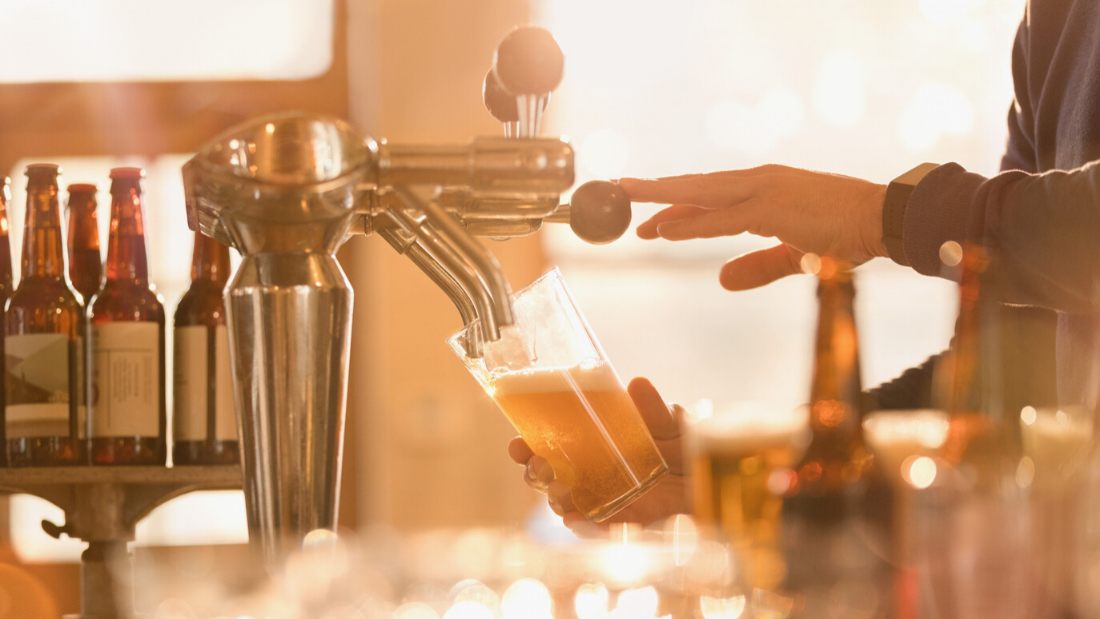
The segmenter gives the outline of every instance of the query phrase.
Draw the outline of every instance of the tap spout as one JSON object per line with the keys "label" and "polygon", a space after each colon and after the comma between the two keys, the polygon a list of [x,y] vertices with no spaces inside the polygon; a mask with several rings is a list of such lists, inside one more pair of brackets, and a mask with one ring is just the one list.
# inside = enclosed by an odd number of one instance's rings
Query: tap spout
{"label": "tap spout", "polygon": [[[511,326],[514,321],[510,287],[499,263],[493,255],[462,227],[458,221],[442,207],[433,201],[421,201],[421,207],[428,220],[444,240],[456,248],[459,254],[465,256],[473,266],[489,290],[493,303],[493,315],[498,326]],[[498,335],[494,333],[490,336],[495,341]]]}
{"label": "tap spout", "polygon": [[437,261],[417,237],[407,229],[406,225],[391,212],[391,218],[388,225],[379,229],[378,233],[399,253],[407,257],[434,283],[450,298],[458,311],[469,336],[465,338],[464,345],[469,358],[479,358],[481,354],[481,339],[476,333],[479,329],[478,312],[473,298],[459,282],[453,274]]}
{"label": "tap spout", "polygon": [[[425,213],[429,203],[417,197],[413,191],[402,187],[393,190],[407,210],[396,206],[387,210],[393,218],[414,235],[417,241],[443,270],[450,275],[473,303],[477,317],[482,328],[481,335],[493,341],[500,338],[500,326],[493,293],[482,270],[478,268],[470,254],[435,226],[430,219],[421,220],[409,212]],[[457,226],[460,225],[444,212],[445,216]],[[509,305],[508,319],[512,318]],[[490,254],[489,259],[496,263]]]}

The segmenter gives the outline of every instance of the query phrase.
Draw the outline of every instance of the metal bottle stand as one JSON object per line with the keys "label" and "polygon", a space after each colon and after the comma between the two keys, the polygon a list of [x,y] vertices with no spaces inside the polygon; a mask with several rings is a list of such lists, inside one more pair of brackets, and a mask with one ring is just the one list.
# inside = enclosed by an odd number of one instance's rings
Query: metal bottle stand
{"label": "metal bottle stand", "polygon": [[14,468],[0,469],[0,492],[32,494],[55,504],[66,512],[64,525],[44,520],[41,527],[50,535],[58,539],[63,534],[86,541],[89,545],[82,555],[80,582],[81,614],[67,615],[65,619],[127,619],[133,616],[132,568],[116,569],[130,560],[127,543],[133,541],[136,524],[154,508],[171,499],[192,491],[242,488],[241,469],[238,465],[168,467],[152,466],[90,466]]}

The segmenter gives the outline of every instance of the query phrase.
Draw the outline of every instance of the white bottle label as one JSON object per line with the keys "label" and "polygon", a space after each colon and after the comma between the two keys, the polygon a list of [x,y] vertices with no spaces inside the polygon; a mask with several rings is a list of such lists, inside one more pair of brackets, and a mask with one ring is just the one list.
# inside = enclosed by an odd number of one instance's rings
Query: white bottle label
{"label": "white bottle label", "polygon": [[[184,326],[175,328],[174,343],[174,441],[202,441],[207,439],[209,434],[208,424],[212,414],[214,422],[214,440],[221,441],[237,440],[237,428],[233,401],[227,329],[224,325],[214,328],[214,344],[212,354],[209,345],[210,329],[205,326]],[[215,371],[209,372],[209,365],[213,361]],[[213,389],[213,411],[211,407],[211,385]]]}
{"label": "white bottle label", "polygon": [[[11,335],[5,337],[6,404],[5,409],[7,438],[70,436],[70,402],[73,395],[70,390],[79,386],[70,383],[70,370],[79,372],[78,368],[70,368],[70,341],[66,335],[57,333]],[[78,411],[78,438],[84,435],[83,406]]]}
{"label": "white bottle label", "polygon": [[94,410],[92,426],[93,437],[155,437],[159,436],[160,376],[160,336],[158,323],[153,322],[118,322],[92,325]]}

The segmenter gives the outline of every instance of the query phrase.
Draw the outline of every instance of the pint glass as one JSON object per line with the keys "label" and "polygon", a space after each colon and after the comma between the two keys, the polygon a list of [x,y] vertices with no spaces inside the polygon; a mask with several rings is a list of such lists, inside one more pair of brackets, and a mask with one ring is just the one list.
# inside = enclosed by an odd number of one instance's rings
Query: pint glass
{"label": "pint glass", "polygon": [[467,357],[462,338],[475,336],[466,329],[452,336],[448,342],[537,456],[547,459],[557,478],[571,487],[575,507],[590,520],[602,522],[646,492],[669,470],[642,418],[571,297],[558,270],[553,269],[514,296],[515,325],[503,328],[499,341],[484,343],[482,358]]}
{"label": "pint glass", "polygon": [[806,408],[787,411],[770,410],[753,403],[743,403],[710,417],[696,420],[689,427],[687,447],[692,464],[696,518],[701,525],[729,541],[744,566],[746,582],[755,588],[775,591],[783,582],[788,570],[781,546],[782,503],[795,475],[793,469],[802,457],[809,438]]}

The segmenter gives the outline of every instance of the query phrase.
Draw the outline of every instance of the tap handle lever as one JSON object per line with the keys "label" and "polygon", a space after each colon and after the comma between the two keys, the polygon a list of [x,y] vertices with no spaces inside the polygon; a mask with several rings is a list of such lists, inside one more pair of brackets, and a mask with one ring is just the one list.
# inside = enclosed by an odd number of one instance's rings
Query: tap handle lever
{"label": "tap handle lever", "polygon": [[589,181],[576,189],[569,204],[561,205],[555,213],[548,221],[568,222],[573,231],[582,239],[593,244],[604,244],[609,243],[621,237],[629,227],[632,215],[630,199],[618,184],[607,181]]}

